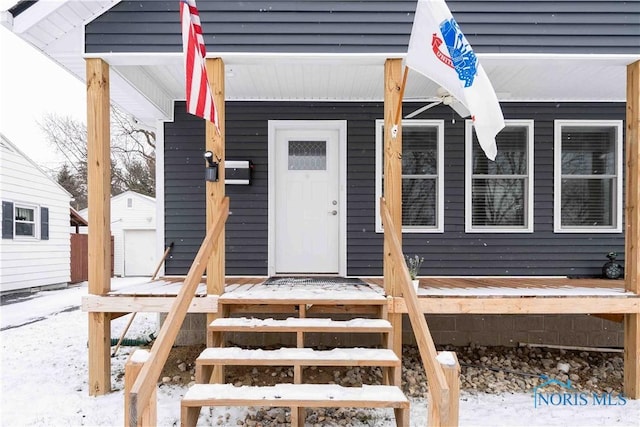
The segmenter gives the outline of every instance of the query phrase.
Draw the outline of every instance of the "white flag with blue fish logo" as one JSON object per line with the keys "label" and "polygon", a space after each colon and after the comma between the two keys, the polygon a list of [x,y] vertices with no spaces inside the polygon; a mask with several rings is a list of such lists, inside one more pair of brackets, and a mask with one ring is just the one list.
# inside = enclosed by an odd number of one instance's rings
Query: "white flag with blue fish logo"
{"label": "white flag with blue fish logo", "polygon": [[489,79],[484,71],[470,45],[453,17],[444,0],[419,0],[417,6],[406,59],[406,65],[429,78],[444,88],[467,108],[471,114],[479,143],[489,159],[494,160],[497,153],[495,137],[500,130],[504,128],[504,118],[497,97]]}

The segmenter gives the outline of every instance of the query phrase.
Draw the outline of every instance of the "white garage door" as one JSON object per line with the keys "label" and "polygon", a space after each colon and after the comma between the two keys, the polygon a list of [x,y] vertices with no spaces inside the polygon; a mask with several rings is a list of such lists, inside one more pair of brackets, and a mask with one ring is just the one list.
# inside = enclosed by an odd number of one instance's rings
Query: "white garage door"
{"label": "white garage door", "polygon": [[151,276],[156,266],[155,253],[155,230],[124,230],[124,276]]}

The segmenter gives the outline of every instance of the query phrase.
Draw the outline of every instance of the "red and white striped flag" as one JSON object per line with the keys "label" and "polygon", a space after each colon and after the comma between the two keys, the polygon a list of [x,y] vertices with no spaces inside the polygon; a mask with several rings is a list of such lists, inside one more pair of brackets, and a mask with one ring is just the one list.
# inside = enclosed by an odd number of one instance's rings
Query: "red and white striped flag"
{"label": "red and white striped flag", "polygon": [[426,76],[444,88],[464,105],[471,113],[478,140],[487,157],[493,161],[497,153],[495,137],[505,125],[500,105],[492,85],[471,47],[448,8],[444,0],[418,0],[417,6],[406,59],[406,65]]}
{"label": "red and white striped flag", "polygon": [[195,0],[181,0],[180,10],[182,31],[183,47],[185,58],[186,92],[187,111],[211,122],[218,128],[217,111],[209,84],[205,64],[206,50],[198,11]]}

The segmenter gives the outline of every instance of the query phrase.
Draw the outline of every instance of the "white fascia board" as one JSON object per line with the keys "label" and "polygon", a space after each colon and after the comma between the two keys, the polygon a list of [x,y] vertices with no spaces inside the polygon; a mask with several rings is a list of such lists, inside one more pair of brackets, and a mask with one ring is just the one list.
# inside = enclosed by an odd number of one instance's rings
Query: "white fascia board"
{"label": "white fascia board", "polygon": [[[294,53],[278,52],[272,53],[256,52],[207,52],[207,58],[222,58],[226,65],[251,64],[260,64],[272,62],[283,64],[288,62],[299,65],[312,64],[333,64],[374,65],[383,65],[387,58],[401,58],[405,54],[392,54],[368,53],[364,54],[352,53],[329,53],[325,54],[311,53]],[[184,54],[180,52],[106,52],[104,53],[84,53],[84,58],[101,58],[113,65],[169,65],[184,62]]]}
{"label": "white fascia board", "polygon": [[[11,29],[14,33],[19,34],[25,33],[54,13],[58,12],[70,18],[69,21],[74,23],[74,26],[82,26],[96,18],[119,2],[120,0],[85,1],[81,2],[77,0],[54,0],[49,1],[38,1],[26,9],[16,17],[14,17]],[[73,7],[75,5],[85,9],[78,15],[78,7]],[[67,8],[70,13],[65,13]]]}
{"label": "white fascia board", "polygon": [[65,1],[38,1],[13,19],[13,25],[11,29],[15,34],[21,34],[27,31],[51,14],[67,5]]}
{"label": "white fascia board", "polygon": [[615,65],[629,64],[640,59],[640,54],[562,54],[540,53],[478,53],[477,55],[480,60],[493,61],[505,60],[506,61],[531,60],[542,61],[601,61],[610,62]]}
{"label": "white fascia board", "polygon": [[9,30],[12,31],[13,27],[13,16],[10,12],[6,11],[0,11],[0,24]]}

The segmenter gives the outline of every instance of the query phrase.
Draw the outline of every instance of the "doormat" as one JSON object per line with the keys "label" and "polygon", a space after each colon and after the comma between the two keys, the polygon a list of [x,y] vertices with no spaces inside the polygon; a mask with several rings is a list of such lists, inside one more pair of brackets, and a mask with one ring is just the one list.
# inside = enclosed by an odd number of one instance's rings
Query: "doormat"
{"label": "doormat", "polygon": [[329,285],[366,285],[366,283],[357,278],[329,277],[271,277],[264,282],[265,285],[280,285],[285,286],[308,285],[324,286]]}

